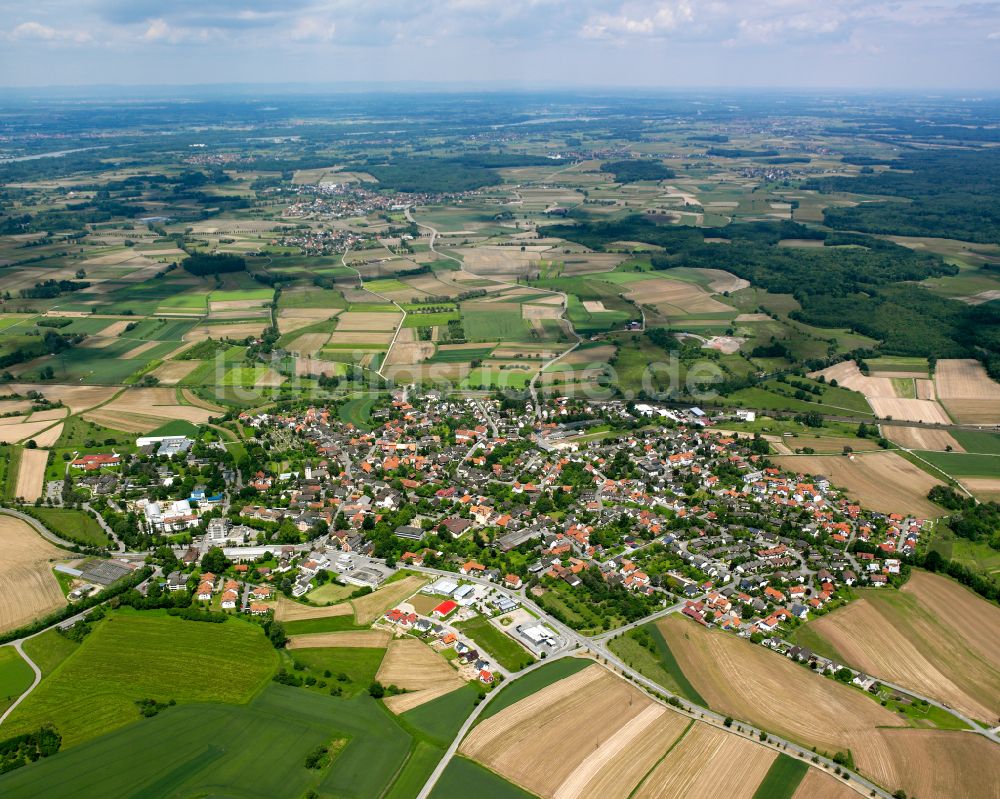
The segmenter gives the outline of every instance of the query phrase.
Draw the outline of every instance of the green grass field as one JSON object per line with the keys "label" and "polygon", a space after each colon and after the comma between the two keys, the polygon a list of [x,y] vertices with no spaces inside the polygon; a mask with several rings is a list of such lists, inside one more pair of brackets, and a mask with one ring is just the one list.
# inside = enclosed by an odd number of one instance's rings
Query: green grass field
{"label": "green grass field", "polygon": [[344,615],[342,616],[333,616],[324,618],[308,619],[284,622],[285,629],[288,635],[297,635],[324,632],[345,631],[363,629],[368,627],[362,627],[355,624],[353,615]]}
{"label": "green grass field", "polygon": [[32,684],[34,677],[34,672],[13,646],[2,646],[0,650],[0,714],[4,711]]}
{"label": "green grass field", "polygon": [[753,799],[791,799],[808,770],[809,766],[805,761],[793,758],[784,754],[779,754],[755,792]]}
{"label": "green grass field", "polygon": [[[300,797],[311,789],[324,799],[377,799],[387,790],[410,754],[412,739],[379,704],[365,696],[350,700],[337,699],[283,686],[271,684],[247,705],[198,704],[167,708],[154,718],[139,720],[108,735],[1,777],[0,793],[7,796],[65,797],[67,784],[78,799],[97,799],[112,796],[149,797],[246,797],[250,799],[272,799],[279,796]],[[346,746],[326,769],[310,770],[304,767],[305,756],[315,747],[346,738]]]}
{"label": "green grass field", "polygon": [[370,414],[377,401],[377,397],[363,396],[348,400],[338,409],[338,415],[341,421],[353,424],[357,427],[365,430],[370,429]]}
{"label": "green grass field", "polygon": [[501,666],[509,671],[518,671],[535,662],[535,658],[506,634],[499,630],[484,617],[480,616],[473,620],[456,624],[457,629],[473,638],[477,644],[483,648],[498,661]]}
{"label": "green grass field", "polygon": [[446,350],[438,349],[432,357],[426,363],[465,363],[474,360],[481,360],[489,357],[492,352],[495,348],[495,344],[486,347]]}
{"label": "green grass field", "polygon": [[920,451],[920,457],[946,473],[958,477],[966,476],[993,477],[1000,473],[1000,454],[984,454],[932,451]]}
{"label": "green grass field", "polygon": [[408,313],[402,327],[410,328],[440,326],[446,326],[450,321],[459,320],[460,314],[456,311],[451,312]]}
{"label": "green grass field", "polygon": [[531,341],[531,328],[518,311],[501,310],[493,308],[487,303],[463,303],[461,307],[462,324],[468,341]]}
{"label": "green grass field", "polygon": [[278,657],[258,626],[234,620],[219,625],[187,621],[156,612],[115,612],[92,631],[76,651],[56,668],[5,723],[10,735],[37,729],[42,723],[51,722],[63,736],[63,745],[70,747],[132,722],[139,716],[134,701],[150,697],[159,701],[245,703],[254,695],[277,667]]}
{"label": "green grass field", "polygon": [[455,757],[449,763],[430,795],[431,799],[457,799],[468,796],[474,796],[478,799],[533,799],[534,795],[505,780],[493,772],[470,760],[460,757]]}
{"label": "green grass field", "polygon": [[497,696],[492,699],[477,721],[482,721],[500,712],[504,709],[548,686],[564,678],[572,675],[592,665],[593,661],[581,658],[563,657],[537,669],[503,686]]}
{"label": "green grass field", "polygon": [[663,669],[670,675],[679,688],[679,693],[689,700],[706,708],[709,704],[696,690],[682,670],[671,651],[658,627],[654,624],[648,624],[643,627],[650,633],[656,646]]}
{"label": "green grass field", "polygon": [[[328,688],[315,688],[327,693],[329,686],[341,686],[344,696],[352,696],[366,690],[374,679],[384,656],[386,650],[372,647],[326,647],[295,649],[290,652],[292,660],[306,668],[295,673],[301,676],[312,676],[318,680],[326,680]],[[331,677],[324,676],[326,671],[331,672]],[[348,678],[343,680],[337,678],[342,675]]]}
{"label": "green grass field", "polygon": [[54,629],[50,629],[39,635],[25,641],[23,645],[24,650],[40,669],[45,678],[54,671],[56,667],[77,650],[80,645],[64,636]]}
{"label": "green grass field", "polygon": [[111,544],[110,539],[100,526],[95,518],[85,511],[66,508],[56,508],[38,507],[25,509],[27,513],[42,522],[45,526],[58,535],[69,540],[86,546],[105,547]]}
{"label": "green grass field", "polygon": [[475,701],[479,694],[479,688],[471,682],[462,687],[404,713],[400,717],[404,722],[435,743],[444,746],[449,745],[466,719],[475,707]]}
{"label": "green grass field", "polygon": [[987,432],[981,432],[956,429],[949,432],[967,452],[974,453],[1000,455],[1000,434]]}

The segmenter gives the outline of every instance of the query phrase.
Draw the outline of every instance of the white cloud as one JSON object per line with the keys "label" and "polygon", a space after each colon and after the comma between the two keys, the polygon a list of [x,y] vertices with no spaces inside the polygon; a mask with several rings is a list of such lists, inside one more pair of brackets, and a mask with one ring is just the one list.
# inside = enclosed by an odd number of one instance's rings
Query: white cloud
{"label": "white cloud", "polygon": [[149,24],[145,32],[142,36],[142,39],[149,42],[154,42],[168,40],[171,36],[171,27],[161,18],[149,20]]}
{"label": "white cloud", "polygon": [[84,43],[91,40],[89,33],[82,31],[76,31],[65,29],[57,29],[34,21],[30,21],[21,24],[14,28],[8,35],[9,39],[26,41],[30,40],[54,42],[59,41],[70,41],[78,43]]}
{"label": "white cloud", "polygon": [[618,14],[601,14],[587,18],[580,33],[587,38],[606,38],[634,36],[656,36],[668,33],[685,24],[692,22],[694,15],[691,4],[683,0],[677,2],[659,2],[649,9],[634,5],[623,7]]}
{"label": "white cloud", "polygon": [[290,38],[295,41],[304,42],[327,42],[332,40],[336,32],[336,24],[332,20],[316,16],[305,16],[297,19],[289,33]]}

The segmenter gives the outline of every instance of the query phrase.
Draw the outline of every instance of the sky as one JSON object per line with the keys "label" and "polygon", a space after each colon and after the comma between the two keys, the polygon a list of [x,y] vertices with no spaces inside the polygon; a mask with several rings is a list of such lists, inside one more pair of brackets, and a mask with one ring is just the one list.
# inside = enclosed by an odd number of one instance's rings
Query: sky
{"label": "sky", "polygon": [[0,87],[245,83],[478,83],[517,88],[628,86],[664,88],[831,88],[943,90],[1000,89],[1000,2],[839,0],[29,0],[0,0]]}

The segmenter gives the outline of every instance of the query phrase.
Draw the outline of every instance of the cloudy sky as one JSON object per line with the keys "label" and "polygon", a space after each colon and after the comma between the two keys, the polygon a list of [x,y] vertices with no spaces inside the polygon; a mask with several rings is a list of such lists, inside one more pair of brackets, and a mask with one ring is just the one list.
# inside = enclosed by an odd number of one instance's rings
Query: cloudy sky
{"label": "cloudy sky", "polygon": [[5,0],[0,0],[0,86],[310,82],[488,82],[521,87],[565,85],[685,87],[1000,88],[1000,2],[949,0],[441,0]]}

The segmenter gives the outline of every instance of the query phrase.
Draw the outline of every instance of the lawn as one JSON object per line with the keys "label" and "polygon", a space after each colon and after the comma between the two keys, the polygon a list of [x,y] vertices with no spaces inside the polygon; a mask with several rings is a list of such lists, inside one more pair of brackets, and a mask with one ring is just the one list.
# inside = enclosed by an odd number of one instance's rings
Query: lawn
{"label": "lawn", "polygon": [[236,366],[230,368],[223,377],[222,386],[254,386],[258,380],[264,379],[270,372],[270,367],[264,366]]}
{"label": "lawn", "polygon": [[477,723],[490,717],[513,705],[519,701],[564,678],[571,676],[593,664],[592,660],[584,658],[563,657],[535,670],[504,685],[477,719]]}
{"label": "lawn", "polygon": [[63,736],[63,746],[72,746],[134,721],[139,715],[134,701],[151,697],[159,701],[245,703],[254,695],[277,667],[278,657],[258,625],[232,619],[223,624],[198,623],[155,612],[132,612],[118,611],[96,626],[79,648],[51,673],[5,723],[10,736],[36,729],[45,722],[52,723]]}
{"label": "lawn", "polygon": [[0,714],[4,711],[32,684],[34,677],[34,672],[13,646],[2,646],[0,650]]}
{"label": "lawn", "polygon": [[519,671],[535,662],[534,657],[507,635],[495,627],[485,618],[481,616],[473,620],[456,624],[457,629],[474,639],[475,642],[493,656],[504,669],[514,672]]}
{"label": "lawn", "polygon": [[454,757],[445,769],[430,795],[431,799],[455,799],[459,797],[474,796],[478,799],[533,799],[533,795],[505,780],[500,776],[470,760],[460,757]]}
{"label": "lawn", "polygon": [[85,511],[65,508],[32,507],[25,509],[26,513],[36,518],[52,531],[66,539],[86,546],[101,547],[107,547],[112,543],[95,518]]}
{"label": "lawn", "polygon": [[[304,670],[297,670],[296,674],[303,677],[314,676],[318,681],[325,680],[329,685],[325,688],[315,688],[327,693],[329,687],[338,686],[342,688],[344,696],[353,696],[367,689],[375,677],[385,653],[384,649],[369,647],[325,647],[323,648],[307,648],[291,650],[290,654],[293,661],[305,667]],[[332,676],[325,676],[328,670]]]}
{"label": "lawn", "polygon": [[26,640],[22,646],[26,653],[42,671],[43,677],[47,677],[59,665],[79,648],[80,644],[69,639],[54,629],[50,629],[39,635]]}
{"label": "lawn", "polygon": [[[66,796],[66,786],[71,784],[74,799],[103,799],[108,796],[155,797],[186,796],[242,797],[268,799],[279,796],[299,797],[312,790],[322,797],[350,797],[372,799],[382,796],[402,767],[412,741],[385,710],[367,696],[345,701],[272,683],[247,705],[196,704],[168,708],[152,719],[144,719],[84,745],[0,777],[0,794],[48,799]],[[303,764],[309,751],[338,739],[348,742],[327,769],[309,770]]]}
{"label": "lawn", "polygon": [[329,582],[309,592],[306,597],[309,601],[319,605],[335,604],[348,598],[357,588],[353,586],[349,586],[341,585],[335,582]]}
{"label": "lawn", "polygon": [[805,761],[793,758],[785,754],[779,754],[777,758],[771,765],[767,773],[754,794],[753,799],[791,799],[808,770],[809,766]]}

